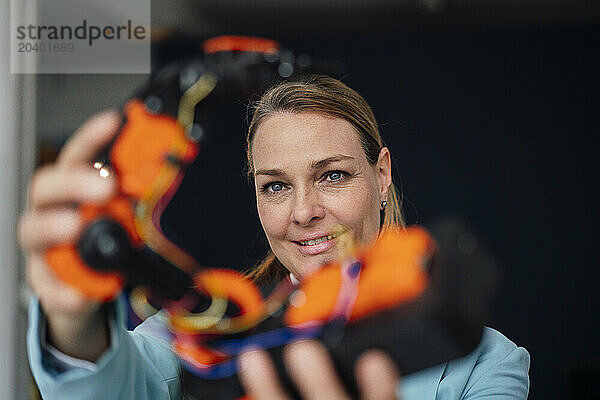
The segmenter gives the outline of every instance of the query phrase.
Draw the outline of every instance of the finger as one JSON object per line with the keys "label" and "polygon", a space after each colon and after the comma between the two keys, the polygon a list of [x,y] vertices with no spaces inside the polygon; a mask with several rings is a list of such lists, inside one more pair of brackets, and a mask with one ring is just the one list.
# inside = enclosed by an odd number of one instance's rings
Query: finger
{"label": "finger", "polygon": [[355,372],[357,384],[361,395],[361,399],[366,400],[386,400],[397,399],[396,392],[397,386],[399,382],[400,373],[390,358],[382,350],[369,350],[360,356],[355,365]]}
{"label": "finger", "polygon": [[252,399],[261,400],[265,399],[270,400],[288,399],[289,397],[285,392],[279,381],[276,371],[267,353],[261,350],[254,350],[242,354],[239,358],[240,371],[239,376],[247,395]]}
{"label": "finger", "polygon": [[106,144],[108,144],[117,132],[121,122],[121,118],[119,113],[113,110],[109,110],[96,115],[87,120],[75,133],[69,140],[61,151],[57,161],[60,166],[71,166],[81,164],[86,164],[93,160]]}
{"label": "finger", "polygon": [[117,182],[113,176],[102,177],[97,170],[90,167],[81,166],[68,169],[49,167],[42,168],[37,172],[32,180],[29,190],[29,208],[41,208],[62,203],[95,203],[97,204],[105,202],[113,196],[117,190]]}
{"label": "finger", "polygon": [[18,231],[19,242],[24,249],[38,251],[45,249],[57,244],[66,244],[75,243],[83,229],[83,224],[78,212],[74,209],[65,208],[61,209],[55,209],[42,212],[35,211],[24,214],[19,220]]}
{"label": "finger", "polygon": [[39,297],[43,308],[47,313],[80,314],[87,312],[93,307],[98,307],[98,303],[90,300],[84,296],[74,288],[62,282],[54,273],[46,263],[44,256],[39,253],[31,253],[27,261],[27,280],[31,288]]}
{"label": "finger", "polygon": [[285,347],[283,355],[288,372],[301,394],[303,399],[317,399],[321,400],[330,399],[349,399],[338,377],[328,353],[323,345],[313,340],[307,340],[294,343]]}

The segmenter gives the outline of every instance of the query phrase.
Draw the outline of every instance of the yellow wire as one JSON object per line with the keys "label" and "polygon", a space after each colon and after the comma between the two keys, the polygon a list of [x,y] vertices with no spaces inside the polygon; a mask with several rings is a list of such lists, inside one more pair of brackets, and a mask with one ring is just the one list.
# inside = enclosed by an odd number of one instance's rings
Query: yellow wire
{"label": "yellow wire", "polygon": [[130,301],[131,307],[135,314],[143,321],[159,311],[149,303],[147,295],[146,288],[141,286],[138,286],[133,289],[130,294]]}
{"label": "yellow wire", "polygon": [[210,72],[206,72],[183,94],[180,100],[177,119],[184,128],[188,128],[193,123],[196,105],[203,99],[215,88],[218,81],[216,75]]}
{"label": "yellow wire", "polygon": [[[140,236],[149,247],[175,265],[183,268],[189,272],[197,266],[195,260],[169,241],[164,239],[162,235],[157,230],[152,221],[152,213],[156,205],[165,192],[170,186],[179,172],[179,168],[166,162],[148,190],[143,196],[136,209],[135,224]],[[185,130],[193,124],[196,105],[211,93],[218,81],[216,75],[210,72],[206,72],[189,89],[185,91],[180,100],[177,120]],[[170,149],[176,154],[181,155],[186,154],[187,148],[186,141],[176,141],[172,144],[178,147]]]}
{"label": "yellow wire", "polygon": [[213,326],[223,319],[223,315],[225,315],[228,303],[227,299],[219,297],[211,297],[211,303],[208,309],[201,313],[190,313],[184,316],[176,315],[170,315],[169,322],[172,327],[179,330],[180,329],[191,331],[200,331]]}

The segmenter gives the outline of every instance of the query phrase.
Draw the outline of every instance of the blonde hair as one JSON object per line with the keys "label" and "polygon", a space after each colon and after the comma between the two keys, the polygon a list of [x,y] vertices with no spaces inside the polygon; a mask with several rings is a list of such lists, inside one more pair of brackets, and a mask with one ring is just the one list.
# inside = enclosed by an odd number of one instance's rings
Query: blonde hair
{"label": "blonde hair", "polygon": [[[265,118],[277,112],[299,113],[308,111],[321,113],[331,116],[342,118],[351,124],[357,132],[363,149],[369,164],[373,165],[377,163],[381,148],[384,146],[375,117],[370,107],[363,97],[340,81],[324,75],[312,75],[281,82],[271,87],[254,106],[254,113],[249,126],[246,142],[248,178],[253,179],[252,142],[258,128]],[[270,249],[265,258],[247,276],[256,281],[278,281],[286,277],[289,273],[276,257]],[[387,205],[382,212],[382,228],[398,225],[404,226],[401,210],[401,200],[398,192],[393,183],[388,189]]]}

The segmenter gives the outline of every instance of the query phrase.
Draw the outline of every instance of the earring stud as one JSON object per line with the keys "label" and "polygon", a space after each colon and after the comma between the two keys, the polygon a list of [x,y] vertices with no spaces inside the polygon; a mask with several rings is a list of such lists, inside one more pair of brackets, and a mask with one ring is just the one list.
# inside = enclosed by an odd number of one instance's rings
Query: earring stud
{"label": "earring stud", "polygon": [[380,209],[383,210],[387,207],[387,201],[383,200],[385,201],[381,201],[380,205]]}

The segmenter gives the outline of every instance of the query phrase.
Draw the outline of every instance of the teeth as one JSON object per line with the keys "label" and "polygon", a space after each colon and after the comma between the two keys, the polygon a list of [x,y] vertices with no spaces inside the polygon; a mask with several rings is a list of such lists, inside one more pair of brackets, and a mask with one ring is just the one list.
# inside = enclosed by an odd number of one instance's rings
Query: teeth
{"label": "teeth", "polygon": [[339,232],[332,235],[330,235],[324,236],[319,238],[306,241],[303,241],[299,242],[301,245],[306,246],[310,246],[314,245],[319,244],[328,240],[330,240],[337,237],[342,233],[340,232]]}

